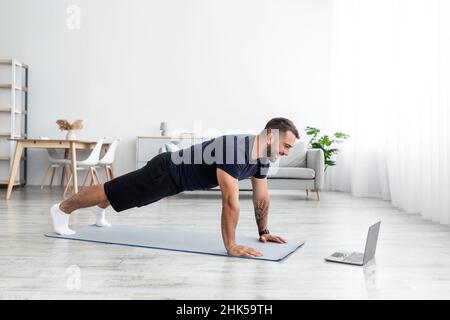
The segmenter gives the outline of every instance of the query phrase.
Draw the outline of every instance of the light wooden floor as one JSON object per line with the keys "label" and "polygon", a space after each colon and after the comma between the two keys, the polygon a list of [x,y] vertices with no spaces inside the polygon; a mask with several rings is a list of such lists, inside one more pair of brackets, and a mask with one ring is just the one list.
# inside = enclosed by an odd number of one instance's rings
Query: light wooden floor
{"label": "light wooden floor", "polygon": [[[306,245],[283,262],[271,262],[205,255],[47,238],[43,235],[50,230],[49,206],[60,199],[60,189],[40,191],[37,187],[15,188],[11,200],[4,201],[5,189],[0,189],[0,299],[37,299],[41,298],[76,299],[322,299],[416,299],[450,299],[450,228],[423,220],[417,215],[408,215],[390,206],[389,202],[365,198],[355,198],[345,193],[323,192],[320,203],[314,200],[305,201],[305,192],[272,191],[270,230],[288,238],[298,237],[307,240]],[[218,191],[181,194],[140,209],[135,209],[119,214],[113,214],[112,208],[107,211],[111,224],[130,224],[144,226],[161,226],[192,231],[220,231],[220,200]],[[363,268],[323,262],[323,258],[337,249],[348,250],[362,250],[368,226],[378,220],[382,222],[376,261]],[[250,193],[245,191],[241,195],[241,217],[237,232],[251,235],[256,233]],[[93,222],[91,213],[85,209],[72,216],[72,228]]]}

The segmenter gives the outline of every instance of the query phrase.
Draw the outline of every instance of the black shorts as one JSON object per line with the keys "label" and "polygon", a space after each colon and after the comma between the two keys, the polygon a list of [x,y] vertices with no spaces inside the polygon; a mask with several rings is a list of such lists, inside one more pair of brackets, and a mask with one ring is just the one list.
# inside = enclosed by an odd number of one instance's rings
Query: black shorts
{"label": "black shorts", "polygon": [[177,194],[182,191],[176,184],[169,170],[169,161],[171,161],[170,152],[164,152],[154,157],[143,167],[137,170],[118,177],[105,183],[104,188],[105,193],[113,209],[118,212],[135,207],[140,207],[157,201],[165,197]]}

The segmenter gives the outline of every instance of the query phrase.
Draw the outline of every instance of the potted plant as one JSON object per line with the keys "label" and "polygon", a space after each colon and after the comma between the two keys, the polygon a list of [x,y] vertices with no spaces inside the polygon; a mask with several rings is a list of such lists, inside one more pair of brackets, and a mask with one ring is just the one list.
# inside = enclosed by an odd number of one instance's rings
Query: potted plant
{"label": "potted plant", "polygon": [[63,131],[68,131],[66,135],[66,139],[69,140],[76,140],[76,135],[74,131],[78,130],[83,128],[82,120],[77,120],[71,124],[65,119],[60,119],[55,122],[59,125],[59,129]]}
{"label": "potted plant", "polygon": [[325,165],[325,173],[328,166],[335,166],[335,161],[332,157],[340,151],[336,148],[332,146],[335,144],[343,143],[345,139],[349,138],[349,135],[341,132],[337,132],[333,134],[333,139],[328,135],[323,135],[319,138],[320,129],[308,126],[305,130],[307,135],[312,137],[311,138],[308,144],[308,148],[318,148],[322,149],[324,153]]}

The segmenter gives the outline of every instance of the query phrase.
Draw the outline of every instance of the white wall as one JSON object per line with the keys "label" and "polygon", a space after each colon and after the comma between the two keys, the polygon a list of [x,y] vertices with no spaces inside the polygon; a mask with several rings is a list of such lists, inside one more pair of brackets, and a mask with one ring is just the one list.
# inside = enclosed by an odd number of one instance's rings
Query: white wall
{"label": "white wall", "polygon": [[[328,118],[331,0],[282,0],[276,1],[254,0],[135,0],[129,1],[121,0],[0,0],[0,57],[17,59],[30,64],[30,98],[29,129],[30,137],[46,136],[64,137],[55,124],[57,118],[84,119],[85,128],[77,134],[79,138],[95,139],[103,135],[122,138],[115,170],[120,174],[135,169],[135,136],[158,133],[160,120],[169,121],[173,127],[192,129],[193,120],[201,120],[205,128],[227,129],[232,128],[261,128],[271,116],[286,116],[293,119],[299,128],[309,125],[325,128],[331,123]],[[29,155],[29,184],[38,184],[46,164],[46,153],[42,150],[33,150]],[[81,30],[68,30],[66,9],[72,3],[81,8]]]}

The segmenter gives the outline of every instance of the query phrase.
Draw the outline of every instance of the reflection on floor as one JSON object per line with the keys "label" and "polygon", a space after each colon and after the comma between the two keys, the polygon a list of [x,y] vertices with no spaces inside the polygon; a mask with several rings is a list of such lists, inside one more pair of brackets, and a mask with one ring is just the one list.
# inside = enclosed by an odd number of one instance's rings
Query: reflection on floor
{"label": "reflection on floor", "polygon": [[[50,230],[49,206],[60,200],[61,192],[58,188],[40,190],[36,186],[14,189],[11,200],[4,201],[5,189],[0,190],[0,299],[37,299],[41,298],[84,299],[187,299],[384,299],[401,298],[450,299],[450,228],[425,221],[417,215],[409,215],[391,206],[389,202],[366,198],[355,198],[346,193],[323,192],[320,202],[305,199],[305,192],[271,190],[270,230],[287,238],[300,237],[307,241],[304,247],[281,263],[212,256],[47,238],[43,235]],[[188,233],[192,230],[199,231],[220,232],[220,193],[215,191],[180,194],[151,205],[117,214],[108,208],[108,219],[113,224],[125,224],[180,229]],[[344,265],[324,262],[323,258],[337,250],[362,251],[368,226],[378,220],[382,221],[376,259],[364,267]],[[256,230],[250,192],[241,192],[241,210],[238,233],[256,235]],[[87,208],[74,214],[71,224],[73,228],[93,222],[93,217]]]}

